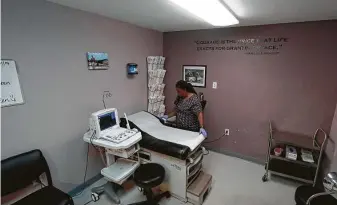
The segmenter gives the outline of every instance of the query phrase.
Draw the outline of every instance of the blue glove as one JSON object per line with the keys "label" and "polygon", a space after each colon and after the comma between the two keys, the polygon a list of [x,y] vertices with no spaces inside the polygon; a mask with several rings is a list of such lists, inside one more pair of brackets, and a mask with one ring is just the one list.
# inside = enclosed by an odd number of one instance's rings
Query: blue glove
{"label": "blue glove", "polygon": [[207,137],[207,133],[205,129],[203,128],[201,128],[199,133],[201,134],[206,138]]}
{"label": "blue glove", "polygon": [[161,118],[162,120],[167,121],[168,117],[168,115],[163,115]]}

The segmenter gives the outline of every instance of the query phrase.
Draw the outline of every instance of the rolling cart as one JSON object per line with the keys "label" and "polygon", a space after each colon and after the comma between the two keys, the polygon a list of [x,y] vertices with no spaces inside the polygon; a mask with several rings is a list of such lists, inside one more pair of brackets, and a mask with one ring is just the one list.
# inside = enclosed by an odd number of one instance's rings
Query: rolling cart
{"label": "rolling cart", "polygon": [[[292,133],[280,131],[273,129],[271,121],[269,124],[269,137],[268,150],[266,158],[266,167],[265,165],[266,172],[262,179],[263,182],[267,181],[270,174],[292,179],[306,183],[311,184],[315,186],[321,163],[324,149],[327,137],[326,132],[320,128],[314,133],[313,137],[295,135]],[[303,160],[305,152],[311,152],[313,161],[309,162],[307,160]],[[283,152],[278,156],[273,149],[277,147],[283,149]],[[291,156],[286,150],[290,148],[296,155]],[[317,139],[322,135],[324,136],[321,140]]]}

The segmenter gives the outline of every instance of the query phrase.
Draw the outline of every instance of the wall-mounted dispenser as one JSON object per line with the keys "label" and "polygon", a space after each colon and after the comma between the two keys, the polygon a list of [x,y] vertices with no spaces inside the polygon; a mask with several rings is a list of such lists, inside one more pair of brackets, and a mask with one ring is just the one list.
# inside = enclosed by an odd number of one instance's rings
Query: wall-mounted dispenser
{"label": "wall-mounted dispenser", "polygon": [[128,75],[133,75],[138,74],[138,68],[137,67],[138,65],[134,63],[128,63],[127,66],[127,71]]}

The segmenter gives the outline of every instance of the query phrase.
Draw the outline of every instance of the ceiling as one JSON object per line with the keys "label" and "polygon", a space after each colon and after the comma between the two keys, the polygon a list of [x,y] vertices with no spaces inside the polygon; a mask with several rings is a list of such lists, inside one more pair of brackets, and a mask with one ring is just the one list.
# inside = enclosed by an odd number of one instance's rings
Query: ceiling
{"label": "ceiling", "polygon": [[[177,6],[168,0],[46,0],[48,1],[78,9],[94,13],[137,25],[142,27],[149,28],[165,32],[170,31],[205,29],[214,27]],[[337,19],[337,0],[218,0],[223,2],[233,13],[239,19],[240,23],[235,26],[263,25],[268,24],[285,23],[324,20]]]}

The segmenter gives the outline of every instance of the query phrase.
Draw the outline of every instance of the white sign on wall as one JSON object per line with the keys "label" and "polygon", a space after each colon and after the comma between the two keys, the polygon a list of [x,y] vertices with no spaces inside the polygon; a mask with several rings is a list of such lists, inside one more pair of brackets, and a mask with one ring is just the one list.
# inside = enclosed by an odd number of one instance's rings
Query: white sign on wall
{"label": "white sign on wall", "polygon": [[14,60],[1,60],[1,107],[15,105],[19,104],[23,104],[24,102],[18,76],[16,65]]}

